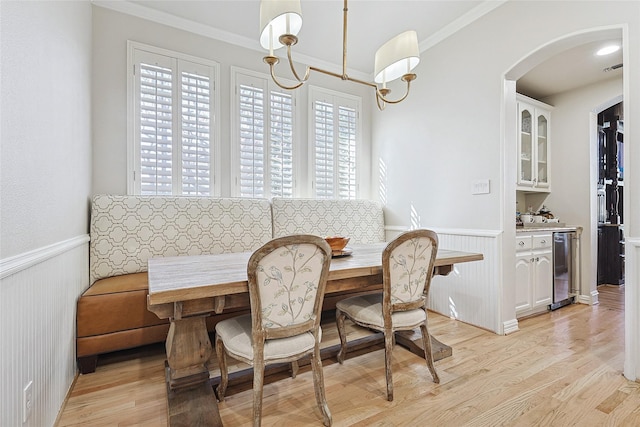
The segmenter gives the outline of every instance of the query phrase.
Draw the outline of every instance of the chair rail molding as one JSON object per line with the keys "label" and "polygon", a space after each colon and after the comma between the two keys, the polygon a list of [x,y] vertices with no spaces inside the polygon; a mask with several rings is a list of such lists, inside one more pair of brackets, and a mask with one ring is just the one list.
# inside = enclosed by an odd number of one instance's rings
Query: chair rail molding
{"label": "chair rail molding", "polygon": [[57,256],[77,247],[87,243],[90,239],[88,234],[78,236],[62,241],[7,258],[0,260],[0,279],[3,279],[19,272],[27,269],[46,260]]}

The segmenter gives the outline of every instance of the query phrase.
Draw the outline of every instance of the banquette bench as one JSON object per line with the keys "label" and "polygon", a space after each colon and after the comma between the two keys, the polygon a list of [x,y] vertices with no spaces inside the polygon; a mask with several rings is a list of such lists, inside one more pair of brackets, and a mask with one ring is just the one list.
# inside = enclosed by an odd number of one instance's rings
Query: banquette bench
{"label": "banquette bench", "polygon": [[[271,200],[261,199],[97,195],[92,200],[90,224],[90,286],[79,298],[77,304],[77,338],[76,347],[79,369],[82,374],[94,372],[99,354],[132,348],[165,340],[170,324],[147,310],[147,260],[153,257],[253,251],[273,238],[299,233],[349,236],[352,243],[370,243],[383,242],[385,238],[383,209],[378,202],[366,200],[303,199],[275,198]],[[236,310],[207,318],[208,331],[214,331],[215,323],[227,317],[237,315]],[[339,295],[326,302],[324,309],[334,308]]]}

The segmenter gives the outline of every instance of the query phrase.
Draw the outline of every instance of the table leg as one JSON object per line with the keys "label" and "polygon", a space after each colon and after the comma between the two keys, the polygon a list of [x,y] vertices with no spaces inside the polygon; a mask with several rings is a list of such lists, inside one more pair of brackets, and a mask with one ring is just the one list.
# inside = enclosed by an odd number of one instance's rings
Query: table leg
{"label": "table leg", "polygon": [[209,372],[206,364],[212,353],[212,349],[206,326],[205,316],[195,316],[178,319],[172,319],[166,342],[167,359],[170,370],[170,384],[171,390],[209,381]]}
{"label": "table leg", "polygon": [[176,319],[172,318],[166,343],[167,365],[166,371],[168,414],[168,425],[172,427],[193,426],[222,426],[216,399],[209,381],[209,372],[207,363],[212,353],[212,349],[206,326],[206,316],[196,316]]}

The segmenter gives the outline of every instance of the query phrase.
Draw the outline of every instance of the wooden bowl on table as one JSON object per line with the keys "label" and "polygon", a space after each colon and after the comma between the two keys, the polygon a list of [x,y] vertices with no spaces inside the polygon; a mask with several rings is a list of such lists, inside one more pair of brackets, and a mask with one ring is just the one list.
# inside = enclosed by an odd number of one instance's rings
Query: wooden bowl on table
{"label": "wooden bowl on table", "polygon": [[326,237],[325,239],[330,246],[333,253],[334,252],[335,253],[342,252],[348,243],[350,239],[350,238],[346,237],[336,236],[329,236],[331,237]]}

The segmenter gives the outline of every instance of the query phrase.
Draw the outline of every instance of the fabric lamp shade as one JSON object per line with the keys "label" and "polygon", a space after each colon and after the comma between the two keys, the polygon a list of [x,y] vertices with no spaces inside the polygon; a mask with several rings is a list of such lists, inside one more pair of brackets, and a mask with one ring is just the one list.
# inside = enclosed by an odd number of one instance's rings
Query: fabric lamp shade
{"label": "fabric lamp shade", "polygon": [[279,41],[279,37],[284,34],[288,34],[297,35],[301,29],[302,21],[301,5],[299,0],[262,0],[260,6],[260,26],[261,30],[260,43],[263,48],[269,50],[274,50],[285,46]]}
{"label": "fabric lamp shade", "polygon": [[389,82],[401,77],[409,72],[417,66],[420,60],[417,33],[411,30],[402,33],[394,37],[379,48],[375,55],[375,62],[374,81],[377,83]]}

